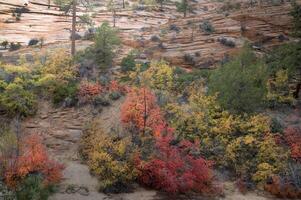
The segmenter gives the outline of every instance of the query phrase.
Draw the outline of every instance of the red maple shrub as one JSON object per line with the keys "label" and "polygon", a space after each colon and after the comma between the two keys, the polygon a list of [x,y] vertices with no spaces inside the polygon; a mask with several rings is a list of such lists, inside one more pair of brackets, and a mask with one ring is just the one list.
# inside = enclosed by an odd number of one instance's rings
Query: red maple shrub
{"label": "red maple shrub", "polygon": [[151,131],[155,135],[160,135],[161,131],[164,130],[169,129],[162,114],[160,107],[157,104],[155,95],[149,90],[145,88],[138,89],[131,89],[127,95],[126,99],[121,108],[121,120],[125,127],[134,127],[138,132],[142,132]]}
{"label": "red maple shrub", "polygon": [[112,80],[111,82],[110,80],[109,86],[108,84],[107,90],[111,92],[117,92],[124,93],[125,91],[125,87],[124,87],[117,82],[116,80]]}
{"label": "red maple shrub", "polygon": [[102,90],[103,90],[100,84],[98,83],[93,83],[86,81],[84,81],[80,83],[78,95],[79,97],[79,101],[82,103],[88,102],[93,100],[94,97],[100,94],[101,94]]}
{"label": "red maple shrub", "polygon": [[206,160],[201,157],[193,154],[197,154],[199,146],[198,142],[193,143],[186,140],[181,141],[177,144],[173,144],[175,141],[171,133],[166,136],[157,137],[155,148],[153,155],[149,160],[143,161],[139,158],[137,158],[136,163],[137,168],[140,172],[139,177],[139,182],[144,185],[152,188],[172,193],[183,193],[192,191],[204,193],[208,193],[212,191],[213,187],[213,174],[211,168],[212,162]]}
{"label": "red maple shrub", "polygon": [[30,174],[34,173],[38,173],[42,175],[44,180],[45,185],[55,184],[60,182],[62,178],[62,171],[64,168],[64,166],[50,159],[44,146],[43,146],[39,137],[35,135],[31,135],[21,140],[19,150],[19,155],[10,158],[4,167],[4,178],[5,182],[8,186],[12,188],[16,188],[19,183]]}
{"label": "red maple shrub", "polygon": [[289,145],[291,153],[291,158],[295,160],[296,161],[301,162],[301,130],[297,128],[289,127],[285,129],[284,134],[284,138],[288,145]]}

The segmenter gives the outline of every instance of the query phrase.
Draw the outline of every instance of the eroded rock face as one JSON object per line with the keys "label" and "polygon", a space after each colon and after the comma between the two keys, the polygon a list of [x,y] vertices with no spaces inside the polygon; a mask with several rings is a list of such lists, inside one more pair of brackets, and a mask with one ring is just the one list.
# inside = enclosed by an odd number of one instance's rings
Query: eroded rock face
{"label": "eroded rock face", "polygon": [[[164,11],[156,10],[151,11],[141,10],[132,10],[128,9],[117,12],[116,26],[120,29],[120,35],[123,42],[123,46],[118,54],[117,62],[132,49],[140,49],[144,52],[148,59],[165,59],[172,64],[186,67],[209,68],[220,62],[231,54],[235,54],[242,45],[247,41],[251,43],[255,50],[260,51],[291,40],[289,34],[291,27],[291,18],[289,14],[291,7],[290,3],[286,1],[277,5],[273,5],[270,3],[258,5],[258,4],[251,5],[244,0],[236,0],[232,2],[240,2],[240,9],[234,9],[225,11],[224,4],[220,2],[214,2],[210,0],[198,0],[193,1],[194,13],[188,13],[185,19],[181,13],[177,12],[174,4],[169,3],[164,7]],[[0,0],[0,40],[7,40],[11,42],[20,42],[27,45],[31,38],[44,38],[44,43],[57,43],[62,44],[69,41],[70,37],[71,17],[65,14],[57,7],[52,5],[48,8],[47,0],[32,0],[27,7],[28,11],[22,14],[20,21],[13,21],[16,19],[12,15],[12,10],[16,8],[22,8],[22,0],[13,0],[8,4]],[[105,11],[104,3],[96,6],[94,9],[95,14],[93,20],[96,26],[100,25],[104,21],[108,21],[112,24],[112,13]],[[83,29],[78,33],[83,36],[87,35],[88,31]],[[78,8],[78,14],[80,15],[84,12],[84,8]],[[193,59],[186,60],[187,55],[191,56]],[[154,36],[159,39],[154,40]]]}
{"label": "eroded rock face", "polygon": [[[169,61],[173,64],[177,65],[192,66],[191,62],[187,62],[184,56],[189,55],[193,56],[193,66],[200,68],[204,68],[211,67],[215,64],[221,61],[228,55],[235,54],[240,47],[247,41],[252,44],[255,49],[259,51],[263,50],[290,40],[289,34],[291,27],[291,18],[289,14],[291,7],[290,2],[285,2],[276,6],[274,5],[256,5],[250,8],[248,4],[242,4],[241,9],[220,13],[220,3],[209,3],[209,1],[199,1],[198,7],[208,7],[208,10],[200,10],[195,14],[191,14],[185,18],[180,18],[172,20],[165,24],[160,26],[160,29],[156,34],[155,30],[147,31],[153,35],[162,33],[160,39],[164,48],[159,48],[155,42],[149,42],[148,46],[155,48],[154,53],[151,55],[155,58],[161,57]],[[204,22],[208,22],[213,28],[208,27],[204,30],[202,29]]]}

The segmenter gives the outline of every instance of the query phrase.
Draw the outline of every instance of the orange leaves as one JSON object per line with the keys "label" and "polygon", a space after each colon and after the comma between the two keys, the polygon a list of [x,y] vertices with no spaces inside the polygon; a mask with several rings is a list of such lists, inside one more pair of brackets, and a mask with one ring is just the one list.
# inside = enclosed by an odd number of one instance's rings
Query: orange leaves
{"label": "orange leaves", "polygon": [[12,188],[15,188],[20,181],[25,178],[28,174],[35,173],[40,173],[43,175],[45,184],[52,184],[57,183],[61,180],[62,176],[62,171],[64,168],[64,166],[53,161],[49,159],[48,155],[44,146],[43,146],[39,137],[34,135],[23,138],[20,144],[19,156],[12,157],[5,167],[5,171],[4,175],[6,184]]}
{"label": "orange leaves", "polygon": [[291,157],[295,160],[301,162],[301,130],[297,128],[289,127],[284,131],[284,138],[288,145],[289,145],[291,152]]}
{"label": "orange leaves", "polygon": [[78,93],[81,98],[90,98],[94,96],[98,95],[102,92],[102,88],[100,84],[96,83],[91,83],[87,81],[83,81],[83,83],[82,81],[79,87],[79,93]]}
{"label": "orange leaves", "polygon": [[140,132],[144,132],[149,130],[156,135],[160,135],[161,131],[165,129],[167,126],[164,119],[160,108],[156,102],[156,97],[149,90],[145,88],[139,89],[133,89],[129,92],[125,101],[121,109],[121,119],[125,126],[130,127],[134,127]]}

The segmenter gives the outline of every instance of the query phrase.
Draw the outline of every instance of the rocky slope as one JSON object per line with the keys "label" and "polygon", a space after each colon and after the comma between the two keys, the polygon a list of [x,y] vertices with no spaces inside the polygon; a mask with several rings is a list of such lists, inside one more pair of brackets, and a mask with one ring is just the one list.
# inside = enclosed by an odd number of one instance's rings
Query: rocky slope
{"label": "rocky slope", "polygon": [[[192,66],[200,68],[206,68],[211,67],[235,52],[247,41],[253,44],[254,50],[263,51],[271,47],[294,39],[289,37],[289,33],[291,26],[291,18],[289,14],[291,7],[289,1],[278,5],[264,4],[251,6],[245,1],[235,1],[240,3],[240,9],[224,9],[224,3],[207,0],[195,0],[193,4],[194,9],[193,13],[188,13],[187,17],[183,18],[181,13],[177,12],[173,3],[167,3],[164,8],[163,12],[158,9],[152,11],[142,10],[130,10],[130,7],[118,11],[116,25],[120,30],[120,36],[122,37],[125,51],[121,51],[125,54],[132,48],[139,48],[149,59],[154,58],[163,58],[175,65],[188,66]],[[65,14],[56,7],[52,5],[48,9],[47,0],[32,0],[27,7],[28,11],[21,15],[21,20],[17,21],[12,15],[13,10],[21,5],[24,0],[12,0],[9,4],[2,0],[0,0],[0,41],[7,40],[10,42],[20,42],[24,45],[27,45],[28,41],[33,38],[44,38],[45,43],[57,43],[68,42],[70,37],[71,17]],[[94,7],[93,11],[88,12],[93,15],[93,20],[97,26],[106,20],[112,23],[112,14],[104,9],[105,2]],[[207,33],[199,27],[204,21],[208,21],[215,30],[211,33]],[[78,8],[78,16],[85,12],[84,8]],[[85,29],[80,29],[79,34],[84,35]],[[230,41],[230,45],[224,44]]]}

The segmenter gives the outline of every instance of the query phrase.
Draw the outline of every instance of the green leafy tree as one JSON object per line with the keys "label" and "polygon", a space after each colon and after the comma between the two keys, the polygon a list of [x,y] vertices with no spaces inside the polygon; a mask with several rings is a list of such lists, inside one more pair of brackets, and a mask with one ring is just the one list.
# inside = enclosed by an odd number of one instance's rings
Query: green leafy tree
{"label": "green leafy tree", "polygon": [[111,65],[114,54],[114,51],[116,47],[120,44],[120,39],[117,34],[118,32],[117,30],[111,27],[110,26],[108,22],[104,22],[97,30],[96,32],[95,39],[94,50],[96,55],[96,59],[97,63],[101,65],[101,67],[106,67]]}
{"label": "green leafy tree", "polygon": [[253,53],[248,47],[244,47],[241,53],[238,57],[215,70],[211,75],[209,79],[209,92],[212,94],[218,93],[218,100],[222,107],[236,113],[253,112],[259,109],[263,104],[266,93],[267,70],[265,65],[256,59],[256,57]]}

